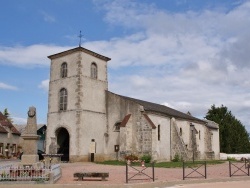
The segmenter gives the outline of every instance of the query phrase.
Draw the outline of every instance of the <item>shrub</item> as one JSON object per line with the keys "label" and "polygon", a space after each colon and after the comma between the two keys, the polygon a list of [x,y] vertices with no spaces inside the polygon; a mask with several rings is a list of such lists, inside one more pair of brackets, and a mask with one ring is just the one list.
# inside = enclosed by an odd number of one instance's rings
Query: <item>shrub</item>
{"label": "shrub", "polygon": [[131,154],[129,155],[128,155],[124,157],[126,161],[127,160],[133,161],[138,160],[138,157],[135,155]]}
{"label": "shrub", "polygon": [[147,154],[149,155],[144,155],[141,157],[141,161],[142,160],[146,163],[150,163],[151,161],[151,155]]}
{"label": "shrub", "polygon": [[235,161],[237,160],[233,157],[227,157],[227,160],[230,161]]}
{"label": "shrub", "polygon": [[180,160],[179,154],[176,153],[173,160],[171,161],[175,162],[179,162]]}

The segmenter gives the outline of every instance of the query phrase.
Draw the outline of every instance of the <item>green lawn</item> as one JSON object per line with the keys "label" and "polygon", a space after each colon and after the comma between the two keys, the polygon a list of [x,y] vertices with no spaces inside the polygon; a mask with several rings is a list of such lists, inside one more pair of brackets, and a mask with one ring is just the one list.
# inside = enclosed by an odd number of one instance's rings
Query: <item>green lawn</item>
{"label": "green lawn", "polygon": [[[183,167],[183,162],[158,162],[160,163],[155,163],[155,167],[166,168],[179,168]],[[113,161],[96,162],[97,164],[112,165],[116,165],[125,166],[127,162],[123,161],[111,160]],[[210,160],[212,161],[207,161],[207,165],[212,165],[225,163],[227,161],[215,160]],[[200,162],[204,163],[204,161],[195,161],[194,166],[197,166]],[[188,164],[188,166],[193,166],[193,165],[192,161],[189,161]],[[139,163],[133,163],[133,165],[138,166],[142,165]],[[151,164],[145,164],[147,166]]]}

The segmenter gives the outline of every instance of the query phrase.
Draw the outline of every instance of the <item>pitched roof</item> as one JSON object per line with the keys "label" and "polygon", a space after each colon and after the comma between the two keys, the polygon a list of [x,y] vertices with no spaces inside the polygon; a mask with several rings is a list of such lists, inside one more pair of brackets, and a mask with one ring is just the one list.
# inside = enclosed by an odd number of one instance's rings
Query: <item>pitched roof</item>
{"label": "pitched roof", "polygon": [[125,116],[120,125],[120,127],[126,127],[126,125],[131,116],[131,114],[129,114]]}
{"label": "pitched roof", "polygon": [[[0,112],[0,124],[5,130],[5,131],[7,130],[3,127],[7,127],[11,130],[12,134],[15,134],[20,135],[20,133],[6,117]],[[3,129],[2,130],[3,132]]]}
{"label": "pitched roof", "polygon": [[[203,120],[197,118],[182,112],[176,110],[171,108],[164,105],[162,105],[154,103],[141,100],[128,97],[119,95],[114,93],[112,94],[114,94],[121,97],[134,102],[143,106],[145,111],[152,112],[160,113],[168,116],[176,118],[185,119],[192,121],[196,121],[207,124],[207,122]],[[111,91],[110,93],[112,93]]]}
{"label": "pitched roof", "polygon": [[219,125],[215,122],[210,120],[205,120],[207,123],[207,127],[211,128],[212,129],[219,129]]}
{"label": "pitched roof", "polygon": [[103,60],[106,61],[112,60],[111,59],[111,58],[104,56],[94,52],[82,47],[78,47],[62,52],[52,55],[48,56],[48,58],[52,60],[53,59],[65,56],[72,53],[77,52],[79,51],[84,52],[88,54]]}
{"label": "pitched roof", "polygon": [[0,125],[0,133],[8,133],[8,132],[4,127]]}

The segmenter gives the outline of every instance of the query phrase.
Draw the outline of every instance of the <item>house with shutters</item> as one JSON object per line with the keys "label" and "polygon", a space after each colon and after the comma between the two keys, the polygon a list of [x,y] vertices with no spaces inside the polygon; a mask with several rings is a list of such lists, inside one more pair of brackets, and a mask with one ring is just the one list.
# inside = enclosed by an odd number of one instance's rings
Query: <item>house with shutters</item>
{"label": "house with shutters", "polygon": [[0,112],[0,158],[9,158],[17,155],[18,152],[19,140],[21,134],[20,133],[10,121]]}

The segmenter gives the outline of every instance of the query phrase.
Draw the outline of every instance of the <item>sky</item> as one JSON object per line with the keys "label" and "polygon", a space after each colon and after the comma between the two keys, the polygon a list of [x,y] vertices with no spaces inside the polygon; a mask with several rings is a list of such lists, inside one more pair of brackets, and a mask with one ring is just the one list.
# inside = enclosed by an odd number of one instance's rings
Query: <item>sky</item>
{"label": "sky", "polygon": [[83,35],[81,46],[95,52],[111,58],[108,64],[108,71],[109,91],[122,95],[169,106],[185,113],[189,111],[193,116],[203,119],[213,104],[217,107],[224,105],[246,128],[250,133],[250,124],[249,120],[250,108],[250,0],[123,0],[10,0],[1,2],[0,12],[0,112],[7,108],[15,124],[25,124],[27,120],[27,111],[30,106],[35,106],[37,110],[37,120],[39,124],[47,124],[48,96],[48,90],[50,70],[50,62],[47,56],[77,47],[79,43],[79,37],[80,30]]}

